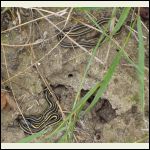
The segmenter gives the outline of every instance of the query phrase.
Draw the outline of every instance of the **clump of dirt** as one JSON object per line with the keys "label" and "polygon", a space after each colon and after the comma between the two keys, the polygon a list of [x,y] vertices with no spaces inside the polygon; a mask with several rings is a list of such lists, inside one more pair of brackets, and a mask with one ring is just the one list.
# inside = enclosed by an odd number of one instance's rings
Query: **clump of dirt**
{"label": "clump of dirt", "polygon": [[116,110],[112,108],[112,106],[110,102],[106,99],[102,98],[104,99],[101,99],[99,103],[98,102],[95,108],[94,107],[95,111],[94,109],[96,115],[99,119],[101,122],[106,123],[110,122],[110,121],[116,117]]}

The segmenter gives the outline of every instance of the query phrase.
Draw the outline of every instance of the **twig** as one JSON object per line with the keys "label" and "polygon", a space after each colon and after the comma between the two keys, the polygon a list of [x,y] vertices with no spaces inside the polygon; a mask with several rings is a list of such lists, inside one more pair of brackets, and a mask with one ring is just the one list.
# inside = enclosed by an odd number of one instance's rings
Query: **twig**
{"label": "twig", "polygon": [[72,7],[69,12],[65,23],[64,28],[65,28],[68,22],[70,17],[73,10],[73,7]]}
{"label": "twig", "polygon": [[109,41],[108,46],[108,48],[106,56],[104,62],[106,64],[109,54],[111,46],[111,41]]}
{"label": "twig", "polygon": [[142,20],[141,22],[143,26],[147,31],[149,34],[149,30],[143,22]]}

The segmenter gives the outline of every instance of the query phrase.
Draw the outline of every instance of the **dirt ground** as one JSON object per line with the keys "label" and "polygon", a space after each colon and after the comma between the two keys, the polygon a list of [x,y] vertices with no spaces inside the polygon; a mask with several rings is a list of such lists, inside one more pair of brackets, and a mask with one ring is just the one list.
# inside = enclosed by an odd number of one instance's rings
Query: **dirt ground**
{"label": "dirt ground", "polygon": [[[59,45],[57,45],[58,41],[57,37],[55,35],[55,29],[46,19],[39,19],[39,20],[32,22],[1,34],[1,38],[2,44],[8,44],[6,45],[2,45],[1,56],[1,82],[2,80],[1,88],[13,92],[15,98],[10,94],[13,101],[16,100],[18,104],[16,109],[5,109],[1,110],[1,143],[14,143],[27,136],[16,123],[15,120],[20,113],[19,109],[23,112],[21,113],[28,115],[40,113],[47,105],[42,93],[45,83],[41,77],[45,79],[51,87],[58,98],[62,111],[66,114],[71,111],[72,105],[80,85],[82,77],[90,56],[80,48],[75,49],[69,48],[63,48]],[[149,132],[148,126],[149,122],[149,50],[149,34],[146,28],[143,27],[145,50],[145,117],[144,121],[139,105],[140,101],[138,94],[139,94],[139,84],[136,69],[132,67],[123,57],[106,91],[103,95],[102,100],[93,108],[91,112],[81,118],[77,123],[74,133],[75,137],[74,142],[85,143],[123,143],[144,142],[148,142]],[[103,77],[117,52],[116,49],[116,45],[112,42],[108,42],[101,45],[98,49],[96,57],[106,63],[103,65],[98,61],[94,59],[86,77],[81,94],[84,94],[99,81],[102,81]],[[35,10],[18,9],[17,14],[15,9],[13,9],[11,14],[6,11],[1,19],[1,30],[3,31],[42,16]],[[129,56],[136,62],[138,58],[138,43],[134,35],[132,35],[125,49]],[[75,17],[80,20],[88,23],[84,13],[82,11],[72,10],[71,14],[66,26],[70,26],[76,22],[70,18]],[[102,11],[96,10],[90,12],[97,18],[110,16],[112,11],[107,9],[102,9]],[[122,30],[123,31],[114,37],[119,44],[122,45],[129,31],[124,26]],[[64,18],[54,15],[47,17],[55,24],[62,28],[65,23]],[[43,9],[55,12],[64,10],[66,8],[45,8]],[[143,22],[149,31],[148,20],[143,20]],[[67,18],[70,7],[63,16],[63,17]],[[28,45],[28,43],[37,43],[32,45]],[[107,54],[109,54],[107,60],[105,61]],[[50,13],[42,12],[46,15]],[[7,60],[7,70],[5,65]],[[9,71],[9,78],[7,72],[7,71]],[[128,19],[130,20],[131,14]]]}

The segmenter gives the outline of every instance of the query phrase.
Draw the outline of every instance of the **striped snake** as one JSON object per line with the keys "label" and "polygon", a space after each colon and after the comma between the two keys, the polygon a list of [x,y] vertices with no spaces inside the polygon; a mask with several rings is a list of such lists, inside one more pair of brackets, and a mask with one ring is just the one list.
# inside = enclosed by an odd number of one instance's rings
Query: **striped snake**
{"label": "striped snake", "polygon": [[48,108],[44,110],[44,112],[39,115],[36,115],[24,116],[24,119],[22,115],[19,115],[16,120],[17,120],[21,128],[25,133],[30,134],[38,132],[46,128],[47,126],[56,124],[57,123],[62,119],[62,117],[58,111],[58,107],[56,103],[52,100],[51,101],[50,93],[47,88],[46,90],[45,88],[44,93],[44,95],[46,100],[48,104]]}
{"label": "striped snake", "polygon": [[[77,40],[75,40],[77,43],[85,48],[91,48],[96,46],[98,38],[99,38],[102,33],[99,32],[94,35],[95,36],[90,36],[89,38],[85,38],[85,35],[89,34],[87,33],[91,33],[95,30],[91,28],[90,28],[85,25],[81,24],[78,24],[72,27],[69,27],[62,30],[63,32],[63,33],[58,30],[55,30],[55,31],[57,35],[57,37],[59,41],[63,38],[64,38],[65,33],[66,34],[70,37],[77,38]],[[60,43],[60,46],[66,48],[76,48],[79,46],[77,45],[76,44],[71,42],[67,42],[63,39]],[[107,24],[110,20],[110,18],[103,18],[98,21],[97,22],[97,23],[99,26]],[[106,36],[105,35],[101,41],[102,44],[106,37]],[[115,34],[115,35],[119,33],[120,33],[121,29],[120,27],[120,30],[116,33]],[[106,31],[106,34],[109,34],[109,31]],[[95,25],[92,27],[96,28],[97,26]],[[94,42],[91,42],[92,41]]]}

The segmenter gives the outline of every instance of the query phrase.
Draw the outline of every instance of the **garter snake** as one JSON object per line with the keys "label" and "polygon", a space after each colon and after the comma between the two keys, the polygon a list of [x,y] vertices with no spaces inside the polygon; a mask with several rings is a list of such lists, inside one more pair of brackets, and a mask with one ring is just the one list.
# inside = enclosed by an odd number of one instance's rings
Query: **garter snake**
{"label": "garter snake", "polygon": [[[79,37],[84,36],[89,33],[95,30],[93,30],[93,29],[86,26],[82,24],[78,24],[72,27],[69,27],[62,30],[65,33],[69,36],[74,38],[78,38]],[[90,37],[90,41],[89,39],[76,40],[77,43],[82,46],[86,48],[91,48],[95,46],[96,46],[97,42],[96,38],[97,40],[101,34],[99,31],[96,35]],[[63,40],[60,43],[61,47],[68,48],[76,48],[79,46],[75,44],[70,42],[67,42]],[[96,22],[100,26],[106,24],[111,19],[109,18],[103,18]],[[57,32],[57,37],[59,41],[64,37],[64,34],[58,30],[55,30],[56,34]],[[106,36],[105,35],[101,41],[101,43],[105,40]],[[121,28],[117,33],[116,34],[120,33]],[[106,34],[109,34],[109,31],[106,31]],[[96,25],[93,26],[96,28]],[[91,42],[91,40],[93,41],[95,42]]]}
{"label": "garter snake", "polygon": [[44,95],[46,100],[48,104],[48,108],[44,110],[44,112],[39,115],[36,115],[24,116],[25,120],[23,119],[22,115],[19,115],[17,119],[18,122],[22,130],[26,133],[30,134],[38,132],[46,128],[47,126],[56,124],[57,123],[62,119],[62,117],[58,111],[58,107],[56,103],[52,100],[51,99],[50,94],[48,90],[49,89],[45,89],[44,91]]}

